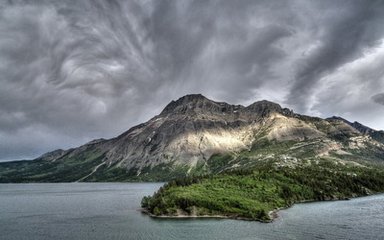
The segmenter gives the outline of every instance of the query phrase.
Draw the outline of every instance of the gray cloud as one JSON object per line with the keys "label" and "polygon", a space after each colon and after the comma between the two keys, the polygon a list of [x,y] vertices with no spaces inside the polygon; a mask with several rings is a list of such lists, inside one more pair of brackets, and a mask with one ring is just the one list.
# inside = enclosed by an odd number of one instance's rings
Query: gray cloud
{"label": "gray cloud", "polygon": [[371,98],[374,102],[379,104],[384,105],[384,93],[381,93],[377,94],[371,97]]}
{"label": "gray cloud", "polygon": [[[264,98],[286,104],[302,113],[312,113],[322,116],[340,114],[355,118],[366,116],[361,120],[383,129],[380,106],[373,106],[370,97],[384,88],[382,67],[384,60],[382,43],[384,18],[382,1],[266,1],[176,1],[150,0],[146,1],[102,0],[72,0],[56,1],[40,0],[32,1],[20,0],[0,2],[0,159],[32,158],[49,150],[79,145],[94,138],[114,136],[160,112],[169,101],[188,93],[202,93],[217,100],[245,104]],[[363,114],[360,108],[371,109]],[[350,64],[357,61],[363,61],[358,65]]]}
{"label": "gray cloud", "polygon": [[315,4],[314,8],[318,13],[314,16],[315,20],[319,21],[323,24],[314,32],[313,40],[320,42],[308,54],[299,60],[299,65],[294,76],[294,82],[288,95],[288,103],[299,106],[300,110],[305,110],[306,104],[301,104],[307,100],[317,82],[327,75],[332,73],[339,67],[345,64],[361,57],[366,49],[379,44],[383,36],[384,32],[381,27],[384,22],[383,16],[384,10],[384,1],[372,1],[368,2],[362,1],[346,2],[338,1],[333,8],[329,8],[329,5],[322,1],[320,4]]}

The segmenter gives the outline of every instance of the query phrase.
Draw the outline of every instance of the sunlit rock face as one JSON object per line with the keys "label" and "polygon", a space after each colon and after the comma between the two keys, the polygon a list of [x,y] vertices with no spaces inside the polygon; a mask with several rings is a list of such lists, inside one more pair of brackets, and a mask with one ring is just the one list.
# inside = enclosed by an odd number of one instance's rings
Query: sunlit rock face
{"label": "sunlit rock face", "polygon": [[257,102],[247,107],[212,101],[201,95],[197,94],[185,96],[168,104],[160,114],[144,124],[132,129],[115,139],[116,146],[111,149],[106,155],[107,161],[112,162],[119,161],[123,166],[130,167],[134,166],[139,168],[148,165],[155,165],[161,163],[187,164],[193,166],[199,161],[206,161],[214,154],[240,151],[250,148],[259,129],[276,116],[293,116],[292,111],[282,108],[277,104],[266,101]]}
{"label": "sunlit rock face", "polygon": [[[41,157],[52,162],[58,159],[74,158],[86,160],[91,153],[99,156],[96,168],[101,164],[108,169],[119,168],[128,171],[134,171],[134,175],[140,175],[142,171],[150,172],[155,166],[165,166],[171,172],[178,167],[183,166],[185,171],[189,171],[199,164],[204,166],[215,154],[236,156],[240,152],[255,150],[263,139],[270,143],[277,142],[286,142],[294,145],[287,149],[283,155],[279,156],[272,152],[268,152],[264,155],[250,157],[260,160],[272,158],[277,159],[297,159],[297,156],[304,154],[309,150],[310,157],[331,157],[335,155],[351,155],[351,151],[358,151],[374,147],[381,153],[384,153],[383,141],[373,139],[382,133],[380,132],[357,125],[337,117],[324,119],[296,114],[291,110],[269,101],[259,101],[248,106],[234,105],[222,102],[215,102],[199,94],[185,96],[168,104],[160,114],[154,117],[147,122],[136,126],[117,137],[109,140],[101,139],[92,141],[78,148],[50,153]],[[237,163],[232,166],[237,166],[242,163]]]}

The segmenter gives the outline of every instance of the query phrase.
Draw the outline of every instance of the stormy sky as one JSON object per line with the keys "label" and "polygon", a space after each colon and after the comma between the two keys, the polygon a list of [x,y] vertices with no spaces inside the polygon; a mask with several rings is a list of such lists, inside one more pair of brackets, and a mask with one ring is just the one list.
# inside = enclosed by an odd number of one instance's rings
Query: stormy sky
{"label": "stormy sky", "polygon": [[277,102],[300,113],[324,117],[336,115],[365,124],[376,129],[384,129],[384,1],[366,0],[324,0],[206,1],[178,0],[169,1],[155,0],[68,0],[52,1],[48,0],[20,1],[0,1],[0,160],[21,159],[31,159],[53,149],[74,147],[96,138],[111,138],[159,113],[168,102],[190,93],[201,93],[214,100],[246,105],[258,100],[265,99]]}

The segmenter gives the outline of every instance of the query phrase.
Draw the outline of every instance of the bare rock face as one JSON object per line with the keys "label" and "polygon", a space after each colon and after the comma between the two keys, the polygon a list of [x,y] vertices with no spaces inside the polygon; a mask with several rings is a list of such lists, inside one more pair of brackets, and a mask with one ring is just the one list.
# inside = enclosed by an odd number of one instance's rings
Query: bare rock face
{"label": "bare rock face", "polygon": [[[168,104],[160,114],[154,117],[147,122],[134,127],[117,137],[109,140],[101,139],[95,140],[77,148],[66,150],[59,150],[45,154],[38,159],[56,163],[64,168],[83,161],[90,167],[89,172],[84,164],[78,169],[84,172],[75,176],[87,176],[78,179],[95,180],[118,180],[114,174],[136,176],[165,171],[169,173],[180,171],[185,174],[198,166],[214,166],[213,156],[222,155],[230,155],[238,162],[221,164],[227,164],[229,168],[251,163],[263,159],[280,159],[284,162],[290,160],[295,161],[300,157],[328,157],[333,158],[337,155],[343,156],[352,155],[360,150],[366,156],[366,149],[375,149],[372,158],[379,159],[384,155],[384,141],[378,141],[384,138],[381,132],[369,128],[357,123],[351,123],[341,118],[336,117],[324,119],[296,114],[292,110],[282,107],[278,104],[264,100],[256,102],[248,106],[234,105],[223,102],[215,102],[199,94],[185,96]],[[281,149],[267,150],[271,152],[258,151],[263,142],[265,147],[266,140],[268,144],[277,143],[286,143],[284,153]],[[252,154],[242,154],[248,162],[243,162],[235,157],[244,152],[252,152]],[[153,179],[167,179],[160,176]]]}
{"label": "bare rock face", "polygon": [[333,121],[331,120],[337,121],[341,121],[347,124],[364,135],[372,137],[372,139],[373,139],[379,142],[384,143],[384,131],[378,131],[368,127],[356,121],[354,122],[350,122],[347,120],[343,118],[335,116],[332,117],[327,119],[328,120]]}
{"label": "bare rock face", "polygon": [[59,158],[64,155],[66,151],[62,149],[59,149],[55,150],[51,152],[46,153],[39,157],[38,159],[44,160],[47,161],[51,161],[56,159]]}
{"label": "bare rock face", "polygon": [[156,116],[146,123],[133,128],[115,139],[115,145],[106,155],[107,161],[111,163],[117,161],[123,166],[128,168],[133,167],[140,168],[150,165],[152,166],[161,163],[174,163],[185,164],[193,166],[200,160],[205,161],[210,158],[213,154],[220,153],[240,151],[248,148],[252,145],[255,133],[262,124],[264,119],[268,116],[275,113],[283,114],[283,109],[277,104],[265,101],[258,102],[246,107],[224,103],[216,102],[210,100],[201,95],[187,95],[167,105],[160,115]]}

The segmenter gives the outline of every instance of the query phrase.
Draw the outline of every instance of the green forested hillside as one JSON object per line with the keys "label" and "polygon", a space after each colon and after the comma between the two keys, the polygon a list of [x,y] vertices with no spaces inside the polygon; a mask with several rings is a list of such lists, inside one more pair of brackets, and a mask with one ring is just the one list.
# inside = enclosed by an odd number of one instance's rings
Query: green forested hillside
{"label": "green forested hillside", "polygon": [[216,175],[182,178],[167,183],[152,196],[144,197],[141,206],[154,216],[176,216],[185,215],[189,216],[216,215],[244,219],[264,221],[270,221],[272,217],[269,213],[275,209],[290,206],[296,202],[309,201],[345,199],[358,196],[363,196],[384,191],[384,169],[380,167],[368,166],[364,167],[351,164],[344,164],[336,163],[322,159],[318,161],[308,161],[295,167],[281,166],[277,163],[269,161],[260,163],[251,170],[242,170],[226,172]]}

